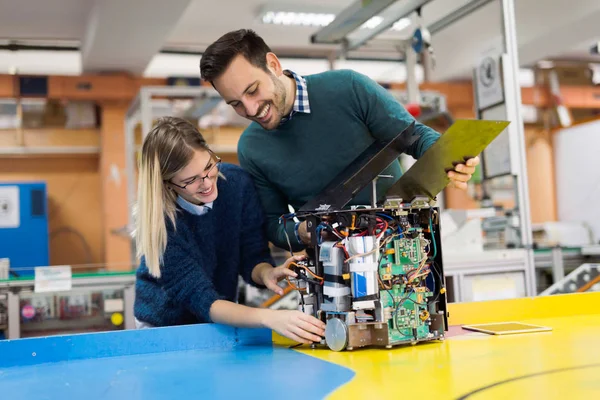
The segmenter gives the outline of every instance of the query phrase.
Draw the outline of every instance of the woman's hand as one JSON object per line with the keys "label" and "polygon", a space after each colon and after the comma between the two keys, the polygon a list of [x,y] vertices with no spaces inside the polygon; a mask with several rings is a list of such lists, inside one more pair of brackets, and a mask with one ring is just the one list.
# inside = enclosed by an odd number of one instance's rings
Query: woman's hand
{"label": "woman's hand", "polygon": [[266,313],[263,325],[281,335],[286,337],[299,343],[307,344],[320,342],[325,335],[325,323],[312,316],[297,310],[277,310],[265,309]]}
{"label": "woman's hand", "polygon": [[289,268],[290,264],[305,259],[305,256],[294,256],[289,258],[288,258],[284,264],[275,268],[269,265],[261,269],[259,273],[260,280],[259,284],[262,284],[274,292],[280,295],[283,295],[283,289],[276,284],[281,280],[287,277],[297,277],[297,274]]}
{"label": "woman's hand", "polygon": [[225,300],[217,300],[211,305],[210,312],[210,316],[213,322],[242,328],[249,327],[255,327],[266,328],[297,342],[307,344],[315,342],[320,342],[325,335],[325,323],[314,317],[297,310],[275,310],[267,308],[255,308],[242,305]]}

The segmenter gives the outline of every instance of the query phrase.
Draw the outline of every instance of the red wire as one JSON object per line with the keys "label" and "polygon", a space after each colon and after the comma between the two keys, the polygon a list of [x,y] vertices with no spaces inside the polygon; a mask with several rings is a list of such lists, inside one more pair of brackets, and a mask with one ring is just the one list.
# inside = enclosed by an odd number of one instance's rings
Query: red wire
{"label": "red wire", "polygon": [[383,221],[384,225],[384,228],[380,228],[381,230],[380,235],[379,233],[378,238],[382,236],[384,234],[388,227],[389,226],[387,222],[385,221]]}

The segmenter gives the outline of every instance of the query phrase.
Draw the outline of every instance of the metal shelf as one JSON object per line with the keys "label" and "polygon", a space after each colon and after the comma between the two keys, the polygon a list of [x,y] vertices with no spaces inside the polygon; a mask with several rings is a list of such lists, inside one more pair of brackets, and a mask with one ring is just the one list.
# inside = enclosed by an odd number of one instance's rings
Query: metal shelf
{"label": "metal shelf", "polygon": [[0,147],[0,155],[4,156],[33,155],[96,155],[100,154],[100,148],[97,146],[52,146],[36,147],[14,146],[12,147]]}

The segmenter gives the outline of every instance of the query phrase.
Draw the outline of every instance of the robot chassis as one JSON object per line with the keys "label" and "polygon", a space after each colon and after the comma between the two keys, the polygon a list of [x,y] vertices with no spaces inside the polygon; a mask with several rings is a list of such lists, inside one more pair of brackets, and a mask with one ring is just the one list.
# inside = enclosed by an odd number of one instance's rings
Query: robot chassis
{"label": "robot chassis", "polygon": [[417,201],[409,204],[397,203],[379,208],[368,208],[343,211],[310,213],[306,218],[312,241],[308,260],[291,265],[299,277],[290,282],[300,293],[300,309],[326,322],[325,339],[320,342],[336,352],[372,345],[390,347],[397,345],[443,339],[447,326],[445,286],[440,245],[439,214],[437,209]]}
{"label": "robot chassis", "polygon": [[[306,219],[312,242],[307,250],[308,260],[290,265],[299,277],[288,280],[290,285],[300,293],[299,309],[326,322],[325,338],[319,343],[335,351],[349,350],[370,345],[390,347],[397,345],[444,339],[447,323],[446,298],[439,221],[439,211],[428,196],[411,196],[409,203],[396,196],[398,189],[407,182],[402,178],[388,191],[380,206],[377,206],[376,183],[380,173],[415,139],[412,125],[388,143],[375,143],[360,156],[319,195],[295,213],[282,216],[282,223],[293,217]],[[373,186],[372,203],[369,207],[346,208],[353,195],[369,185]]]}

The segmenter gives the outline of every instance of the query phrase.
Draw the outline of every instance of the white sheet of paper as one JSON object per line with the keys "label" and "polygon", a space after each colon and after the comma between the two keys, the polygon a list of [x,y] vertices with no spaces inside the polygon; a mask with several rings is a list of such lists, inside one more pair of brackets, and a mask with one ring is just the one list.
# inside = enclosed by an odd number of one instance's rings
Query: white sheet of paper
{"label": "white sheet of paper", "polygon": [[34,292],[37,293],[48,292],[67,291],[72,288],[72,275],[71,266],[51,266],[47,267],[35,267],[35,281]]}

